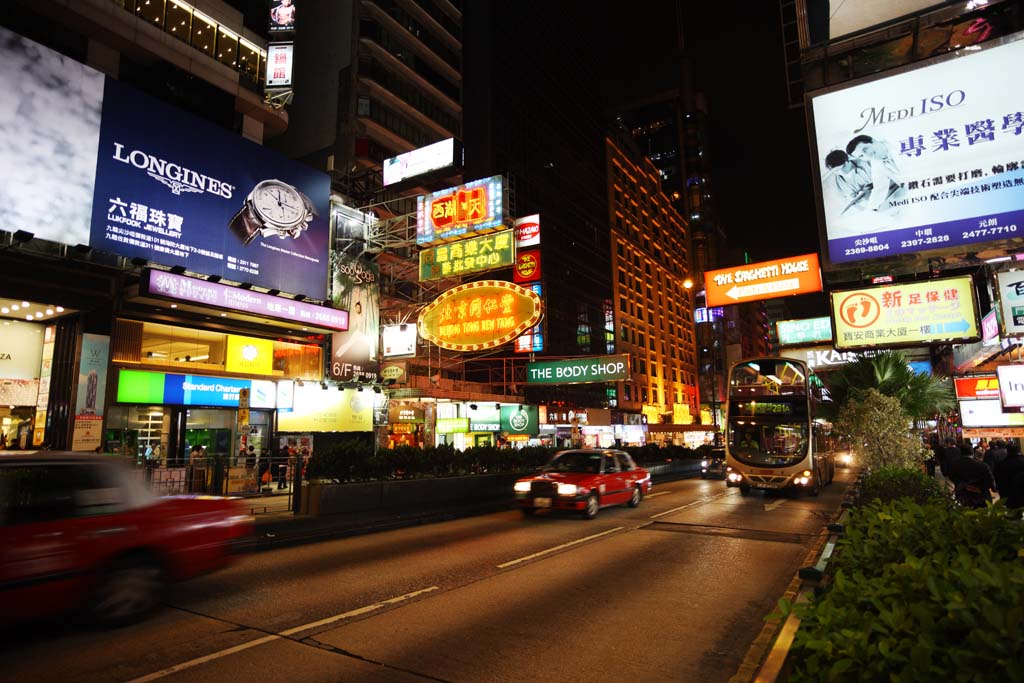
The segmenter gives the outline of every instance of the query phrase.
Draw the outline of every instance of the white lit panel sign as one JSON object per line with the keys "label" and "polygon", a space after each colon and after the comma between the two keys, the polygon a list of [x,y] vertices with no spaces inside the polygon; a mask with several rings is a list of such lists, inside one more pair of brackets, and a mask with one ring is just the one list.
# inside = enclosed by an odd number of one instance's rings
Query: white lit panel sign
{"label": "white lit panel sign", "polygon": [[457,164],[455,139],[450,138],[385,160],[383,166],[383,185],[386,186],[409,178],[436,170],[452,166]]}
{"label": "white lit panel sign", "polygon": [[266,66],[266,87],[270,88],[292,86],[292,73],[294,61],[294,47],[292,43],[284,44],[270,44],[267,51]]}

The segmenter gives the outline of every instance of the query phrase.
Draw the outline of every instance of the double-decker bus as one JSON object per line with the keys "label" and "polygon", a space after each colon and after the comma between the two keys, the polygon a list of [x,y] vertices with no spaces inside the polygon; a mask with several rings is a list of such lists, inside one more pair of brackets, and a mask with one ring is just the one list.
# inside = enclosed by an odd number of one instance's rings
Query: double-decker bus
{"label": "double-decker bus", "polygon": [[725,432],[727,486],[738,487],[743,495],[748,495],[752,489],[795,489],[817,496],[821,487],[833,481],[835,470],[834,454],[835,440],[830,434],[831,426],[819,413],[824,400],[821,382],[804,362],[780,357],[766,357],[743,360],[730,367]]}

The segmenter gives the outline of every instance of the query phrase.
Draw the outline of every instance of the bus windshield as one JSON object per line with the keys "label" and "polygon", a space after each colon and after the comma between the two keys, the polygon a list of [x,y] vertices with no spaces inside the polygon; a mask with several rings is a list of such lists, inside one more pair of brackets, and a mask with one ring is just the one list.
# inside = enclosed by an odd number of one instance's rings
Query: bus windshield
{"label": "bus windshield", "polygon": [[762,467],[785,467],[799,464],[807,456],[808,438],[808,421],[790,421],[774,419],[760,419],[752,420],[748,417],[730,415],[728,427],[729,449],[733,457],[748,465]]}
{"label": "bus windshield", "polygon": [[809,446],[810,414],[809,405],[813,398],[810,394],[808,372],[801,364],[780,358],[759,358],[738,364],[731,370],[727,424],[727,440],[730,454],[739,462],[756,467],[784,467],[798,465],[806,458]]}

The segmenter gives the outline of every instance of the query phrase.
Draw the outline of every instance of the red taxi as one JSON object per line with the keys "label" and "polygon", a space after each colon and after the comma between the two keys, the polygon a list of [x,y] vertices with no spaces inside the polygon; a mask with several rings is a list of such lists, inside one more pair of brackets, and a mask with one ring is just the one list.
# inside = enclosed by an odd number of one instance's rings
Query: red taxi
{"label": "red taxi", "polygon": [[229,562],[235,548],[252,532],[252,520],[237,499],[192,496],[155,497],[138,475],[115,458],[52,452],[0,456],[0,599],[6,619],[16,622],[44,617],[84,606],[92,620],[107,627],[139,621],[156,605],[162,585],[220,568]]}
{"label": "red taxi", "polygon": [[558,452],[536,475],[518,480],[513,487],[517,503],[524,514],[529,515],[540,509],[579,511],[586,519],[593,519],[602,507],[625,504],[635,508],[645,495],[649,494],[653,486],[650,474],[646,469],[637,466],[629,454],[623,451],[607,449],[576,449]]}

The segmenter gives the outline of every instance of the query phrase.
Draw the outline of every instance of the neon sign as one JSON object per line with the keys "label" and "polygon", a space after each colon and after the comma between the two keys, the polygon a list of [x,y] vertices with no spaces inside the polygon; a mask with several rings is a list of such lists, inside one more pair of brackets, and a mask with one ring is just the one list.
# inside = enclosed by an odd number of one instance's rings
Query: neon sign
{"label": "neon sign", "polygon": [[469,283],[448,290],[423,309],[418,322],[420,336],[443,348],[455,351],[476,351],[492,348],[511,341],[538,323],[542,316],[541,298],[534,292],[509,282],[488,280]]}
{"label": "neon sign", "polygon": [[417,198],[417,244],[422,246],[440,242],[452,241],[471,234],[492,232],[502,227],[506,210],[502,176],[493,176]]}

